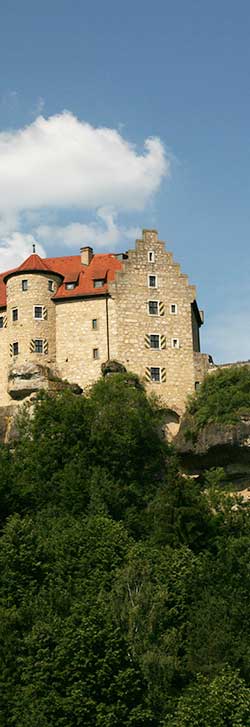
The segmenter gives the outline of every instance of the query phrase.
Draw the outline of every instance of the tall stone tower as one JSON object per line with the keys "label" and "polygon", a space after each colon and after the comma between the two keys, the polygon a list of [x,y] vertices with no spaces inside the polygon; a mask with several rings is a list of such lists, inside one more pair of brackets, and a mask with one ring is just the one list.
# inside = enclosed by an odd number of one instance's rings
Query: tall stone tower
{"label": "tall stone tower", "polygon": [[45,365],[53,368],[56,364],[56,315],[55,306],[52,299],[62,281],[62,277],[53,271],[47,266],[46,262],[33,252],[27,260],[14,271],[7,273],[4,279],[6,286],[7,312],[6,320],[7,324],[7,349],[9,358],[8,385],[8,391],[14,393],[13,382],[15,377],[16,393],[18,397],[18,381],[22,376],[25,380],[25,365],[26,371],[27,390],[29,373],[27,366]]}

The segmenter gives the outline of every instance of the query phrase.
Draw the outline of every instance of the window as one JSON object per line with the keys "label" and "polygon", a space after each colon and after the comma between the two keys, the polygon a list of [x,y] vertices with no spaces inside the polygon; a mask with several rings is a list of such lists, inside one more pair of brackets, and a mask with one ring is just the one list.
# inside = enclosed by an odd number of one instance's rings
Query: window
{"label": "window", "polygon": [[55,291],[54,290],[54,281],[52,280],[48,280],[48,290],[51,292]]}
{"label": "window", "polygon": [[92,319],[92,329],[95,330],[97,329],[97,319]]}
{"label": "window", "polygon": [[154,251],[149,251],[148,254],[148,262],[154,263],[155,261],[155,256]]}
{"label": "window", "polygon": [[33,310],[34,310],[33,314],[35,319],[39,320],[43,319],[43,309],[41,305],[37,305],[36,307],[35,305]]}
{"label": "window", "polygon": [[27,291],[28,289],[28,280],[24,279],[23,281],[22,279],[22,291]]}
{"label": "window", "polygon": [[148,286],[152,288],[156,288],[157,286],[157,279],[156,275],[149,275],[148,278]]}
{"label": "window", "polygon": [[74,282],[68,282],[70,283],[66,283],[65,286],[66,290],[71,290],[75,288],[76,287],[76,283]]}
{"label": "window", "polygon": [[12,311],[12,321],[14,322],[18,321],[18,308],[13,308]]}
{"label": "window", "polygon": [[173,314],[177,314],[177,305],[175,304],[171,304],[170,307],[170,313]]}
{"label": "window", "polygon": [[19,351],[19,346],[18,342],[14,342],[12,346],[12,351],[14,356],[18,355]]}
{"label": "window", "polygon": [[195,384],[195,390],[198,391],[200,389],[201,383],[198,381],[196,381]]}
{"label": "window", "polygon": [[148,311],[150,315],[158,315],[158,308],[159,306],[158,301],[149,301],[148,304]]}
{"label": "window", "polygon": [[3,328],[4,328],[4,320],[3,316],[0,316],[0,329]]}
{"label": "window", "polygon": [[160,338],[159,334],[151,334],[149,338],[150,346],[150,348],[159,349],[160,347]]}
{"label": "window", "polygon": [[160,382],[160,368],[158,367],[151,367],[150,369],[151,381],[156,382]]}
{"label": "window", "polygon": [[98,359],[99,357],[99,350],[98,348],[94,348],[93,351],[93,359]]}
{"label": "window", "polygon": [[172,341],[172,348],[174,348],[178,349],[179,347],[179,339],[177,338],[173,338]]}
{"label": "window", "polygon": [[95,288],[99,288],[103,287],[105,280],[103,279],[97,279],[93,281],[94,287]]}
{"label": "window", "polygon": [[35,339],[34,342],[35,346],[34,347],[34,352],[36,353],[43,354],[43,340],[41,339]]}

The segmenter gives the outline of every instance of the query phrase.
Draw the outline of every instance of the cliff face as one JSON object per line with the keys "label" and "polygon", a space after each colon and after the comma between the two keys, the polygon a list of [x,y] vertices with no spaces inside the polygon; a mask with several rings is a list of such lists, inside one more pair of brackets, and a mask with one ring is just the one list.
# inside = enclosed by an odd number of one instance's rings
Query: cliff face
{"label": "cliff face", "polygon": [[178,433],[174,440],[174,445],[180,457],[184,469],[189,473],[193,473],[198,474],[212,467],[223,467],[225,471],[226,479],[231,482],[236,487],[245,487],[250,486],[250,417],[243,416],[234,424],[221,424],[213,422],[209,423],[194,435],[192,428],[192,417],[187,414],[183,419]]}
{"label": "cliff face", "polygon": [[14,441],[18,438],[18,432],[16,424],[16,418],[20,409],[20,404],[26,403],[31,406],[40,390],[46,391],[52,396],[58,392],[67,389],[71,390],[74,394],[78,395],[82,393],[81,387],[77,384],[71,384],[67,381],[63,381],[48,367],[37,364],[30,364],[28,363],[18,367],[13,367],[9,373],[8,382],[8,391],[14,403],[4,407],[0,407],[0,443],[8,443]]}
{"label": "cliff face", "polygon": [[3,407],[0,408],[0,442],[5,444],[11,441],[15,441],[18,435],[16,426],[15,421],[17,413],[18,407],[14,405]]}

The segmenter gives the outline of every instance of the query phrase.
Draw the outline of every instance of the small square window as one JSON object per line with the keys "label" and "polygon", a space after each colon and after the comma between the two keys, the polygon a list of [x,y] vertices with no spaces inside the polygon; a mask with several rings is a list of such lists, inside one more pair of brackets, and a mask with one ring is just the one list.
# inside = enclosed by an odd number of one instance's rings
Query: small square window
{"label": "small square window", "polygon": [[12,351],[14,356],[18,355],[19,353],[19,346],[18,342],[14,342],[12,346]]}
{"label": "small square window", "polygon": [[157,279],[155,275],[149,275],[148,278],[148,286],[152,288],[156,288],[157,286]]}
{"label": "small square window", "polygon": [[70,283],[66,283],[65,286],[66,290],[71,290],[75,288],[76,287],[76,283],[74,282],[68,282]]}
{"label": "small square window", "polygon": [[0,329],[3,328],[4,328],[4,320],[3,316],[0,316]]}
{"label": "small square window", "polygon": [[155,256],[154,251],[149,251],[148,254],[148,262],[154,263],[155,261]]}
{"label": "small square window", "polygon": [[177,312],[177,305],[173,303],[173,304],[170,305],[170,312],[171,314],[175,314],[176,316]]}
{"label": "small square window", "polygon": [[174,348],[178,349],[179,347],[179,339],[177,338],[173,338],[172,341],[172,348]]}
{"label": "small square window", "polygon": [[94,348],[93,351],[93,359],[98,359],[99,357],[99,350],[98,348]]}
{"label": "small square window", "polygon": [[158,315],[158,301],[149,301],[148,304],[148,310],[150,315]]}
{"label": "small square window", "polygon": [[97,279],[93,281],[94,287],[95,288],[99,288],[103,287],[103,286],[105,282],[105,280],[103,279],[98,279],[97,281]]}
{"label": "small square window", "polygon": [[160,347],[160,336],[157,334],[151,334],[150,337],[150,348],[159,349]]}
{"label": "small square window", "polygon": [[51,292],[55,291],[54,290],[54,281],[52,280],[48,280],[48,290]]}
{"label": "small square window", "polygon": [[40,319],[40,321],[43,317],[43,311],[42,306],[38,305],[40,306],[34,306],[34,318],[36,319]]}
{"label": "small square window", "polygon": [[12,321],[14,322],[18,321],[18,308],[13,308],[12,311]]}
{"label": "small square window", "polygon": [[34,343],[35,345],[35,350],[34,348],[35,353],[43,354],[43,340],[41,339],[35,339]]}
{"label": "small square window", "polygon": [[22,279],[22,291],[27,291],[28,289],[28,280],[24,279],[23,281]]}
{"label": "small square window", "polygon": [[160,382],[160,368],[158,367],[151,367],[150,369],[151,381],[156,382]]}
{"label": "small square window", "polygon": [[97,329],[97,319],[92,319],[92,329],[95,330]]}

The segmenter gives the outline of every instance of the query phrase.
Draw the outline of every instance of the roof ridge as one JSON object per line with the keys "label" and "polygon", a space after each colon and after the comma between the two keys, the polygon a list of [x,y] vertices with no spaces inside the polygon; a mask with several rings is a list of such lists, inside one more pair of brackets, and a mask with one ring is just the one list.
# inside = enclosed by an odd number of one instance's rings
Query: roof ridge
{"label": "roof ridge", "polygon": [[34,270],[38,270],[43,269],[49,271],[51,270],[45,261],[45,260],[40,257],[38,253],[32,252],[26,259],[16,270],[17,271]]}

